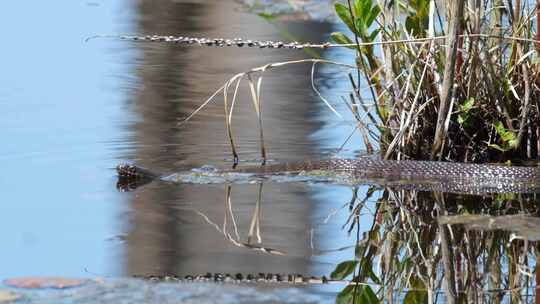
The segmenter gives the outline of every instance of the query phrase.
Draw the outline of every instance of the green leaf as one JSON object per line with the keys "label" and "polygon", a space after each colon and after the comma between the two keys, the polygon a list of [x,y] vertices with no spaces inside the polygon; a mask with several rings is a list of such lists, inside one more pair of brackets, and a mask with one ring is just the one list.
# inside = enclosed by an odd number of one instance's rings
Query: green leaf
{"label": "green leaf", "polygon": [[380,13],[381,11],[380,7],[378,5],[374,5],[371,9],[369,14],[366,19],[365,22],[368,27],[371,26]]}
{"label": "green leaf", "polygon": [[366,259],[362,260],[359,273],[362,274],[363,277],[369,277],[374,283],[379,284],[381,283],[379,279],[375,273],[374,274],[373,269],[371,261],[370,261]]}
{"label": "green leaf", "polygon": [[355,269],[358,264],[358,261],[350,260],[351,261],[346,261],[341,263],[337,265],[336,269],[331,273],[331,278],[334,280],[342,280],[351,274]]}
{"label": "green leaf", "polygon": [[380,302],[376,295],[373,291],[370,286],[366,285],[348,285],[337,295],[336,300],[336,304],[375,304]]}
{"label": "green leaf", "polygon": [[416,20],[413,16],[407,16],[405,22],[405,27],[408,32],[418,33],[418,28]]}
{"label": "green leaf", "polygon": [[[340,32],[335,32],[331,33],[331,39],[337,43],[340,44],[354,44],[350,38],[349,38],[344,34]],[[347,47],[352,49],[356,49],[356,47],[354,46],[347,46]]]}
{"label": "green leaf", "polygon": [[389,115],[389,110],[387,106],[383,105],[378,105],[376,106],[380,117],[383,122],[387,122],[386,121]]}
{"label": "green leaf", "polygon": [[357,301],[357,303],[380,303],[379,299],[378,298],[370,286],[366,285],[363,285],[361,289],[360,296],[360,301]]}
{"label": "green leaf", "polygon": [[458,109],[461,111],[466,112],[470,111],[473,107],[475,102],[475,99],[472,97],[468,99],[462,104],[458,105]]}
{"label": "green leaf", "polygon": [[336,3],[335,6],[335,10],[340,19],[341,19],[354,34],[355,30],[353,23],[353,19],[351,15],[348,7],[340,3]]}
{"label": "green leaf", "polygon": [[511,144],[501,146],[497,144],[491,144],[487,146],[489,147],[498,150],[502,152],[506,152],[515,148],[515,146],[516,142],[511,142]]}
{"label": "green leaf", "polygon": [[367,35],[367,28],[365,23],[363,19],[355,19],[354,24],[355,22],[355,29],[357,34],[361,37],[366,37]]}
{"label": "green leaf", "polygon": [[515,140],[515,134],[512,132],[506,129],[502,123],[503,122],[498,121],[494,126],[496,131],[503,141],[504,142],[508,142],[514,140]]}
{"label": "green leaf", "polygon": [[380,29],[377,29],[373,31],[368,37],[368,41],[371,42],[375,41],[376,38],[380,31]]}
{"label": "green leaf", "polygon": [[462,112],[458,114],[457,122],[464,127],[467,123],[470,116],[470,111],[474,108],[475,100],[475,99],[471,97],[471,98],[465,100],[462,104],[458,104],[457,107],[460,112]]}
{"label": "green leaf", "polygon": [[361,12],[358,16],[365,20],[366,20],[369,13],[371,9],[372,1],[373,0],[362,0],[361,3],[362,3],[361,8]]}
{"label": "green leaf", "polygon": [[457,120],[458,124],[463,125],[464,125],[468,118],[468,115],[460,114],[459,113]]}
{"label": "green leaf", "polygon": [[337,295],[336,300],[336,304],[350,304],[354,296],[354,286],[352,285],[348,285]]}
{"label": "green leaf", "polygon": [[429,0],[408,0],[408,15],[405,22],[406,29],[416,35],[424,36],[428,26],[429,20]]}
{"label": "green leaf", "polygon": [[352,8],[354,16],[357,18],[362,15],[362,11],[363,3],[364,0],[354,0],[353,4],[353,8]]}
{"label": "green leaf", "polygon": [[488,145],[488,147],[493,148],[502,152],[505,152],[509,150],[508,148],[504,148],[496,144],[492,144]]}
{"label": "green leaf", "polygon": [[421,304],[428,303],[428,295],[426,287],[424,283],[418,278],[413,276],[410,280],[411,288],[415,290],[409,291],[407,292],[403,300],[403,304]]}
{"label": "green leaf", "polygon": [[403,301],[404,304],[419,304],[428,303],[428,296],[427,291],[408,291],[405,296],[404,300]]}
{"label": "green leaf", "polygon": [[269,13],[261,12],[263,13],[260,13],[256,14],[260,17],[261,17],[267,21],[271,21],[277,18],[277,16],[273,14]]}
{"label": "green leaf", "polygon": [[500,137],[504,145],[500,146],[494,144],[489,146],[491,147],[499,150],[504,152],[512,149],[516,147],[517,145],[517,140],[515,132],[509,130],[505,128],[502,122],[498,121],[494,126],[497,133]]}
{"label": "green leaf", "polygon": [[501,202],[508,202],[514,200],[516,200],[516,194],[512,193],[501,193],[503,194],[498,194],[495,198],[496,201]]}
{"label": "green leaf", "polygon": [[353,12],[355,16],[355,18],[365,19],[366,16],[370,7],[371,7],[371,0],[355,0],[353,4]]}

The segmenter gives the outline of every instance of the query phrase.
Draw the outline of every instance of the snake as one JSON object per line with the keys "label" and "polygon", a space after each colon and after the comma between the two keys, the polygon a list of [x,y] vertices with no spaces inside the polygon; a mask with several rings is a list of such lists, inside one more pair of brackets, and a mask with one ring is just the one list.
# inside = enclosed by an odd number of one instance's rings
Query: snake
{"label": "snake", "polygon": [[387,160],[370,157],[361,157],[352,159],[336,158],[317,160],[305,160],[301,161],[242,167],[230,169],[198,168],[190,171],[167,174],[160,173],[132,164],[119,164],[116,169],[119,180],[117,186],[121,190],[130,190],[148,182],[158,180],[163,182],[184,183],[201,181],[196,177],[215,177],[215,180],[203,180],[203,182],[242,182],[263,179],[286,181],[321,181],[333,183],[357,184],[374,184],[412,190],[473,194],[504,193],[540,193],[540,167],[534,166],[510,166],[498,164],[485,164],[432,161],[400,160]]}

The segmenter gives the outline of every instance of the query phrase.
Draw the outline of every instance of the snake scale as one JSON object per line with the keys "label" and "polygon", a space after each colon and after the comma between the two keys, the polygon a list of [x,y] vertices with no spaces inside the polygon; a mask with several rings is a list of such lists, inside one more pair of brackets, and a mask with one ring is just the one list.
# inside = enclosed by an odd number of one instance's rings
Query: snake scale
{"label": "snake scale", "polygon": [[[511,166],[484,164],[405,160],[399,161],[378,159],[371,157],[362,157],[354,159],[331,159],[315,161],[305,161],[266,165],[262,166],[251,166],[235,169],[216,169],[210,174],[248,174],[256,176],[295,176],[321,172],[332,178],[327,179],[331,182],[354,184],[376,184],[413,190],[476,194],[495,193],[540,193],[540,167]],[[119,186],[131,183],[145,182],[157,179],[168,182],[183,182],[179,174],[164,175],[130,164],[121,164],[116,167],[119,179]]]}

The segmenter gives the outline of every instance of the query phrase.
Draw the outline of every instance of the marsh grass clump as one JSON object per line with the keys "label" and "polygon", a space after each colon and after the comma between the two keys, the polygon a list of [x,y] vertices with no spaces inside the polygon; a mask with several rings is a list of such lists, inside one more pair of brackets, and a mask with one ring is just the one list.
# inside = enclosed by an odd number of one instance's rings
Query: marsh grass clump
{"label": "marsh grass clump", "polygon": [[[332,33],[335,41],[356,51],[358,74],[351,78],[353,93],[348,97],[352,106],[364,110],[372,104],[370,121],[359,124],[366,134],[377,134],[368,140],[378,143],[385,158],[404,159],[433,159],[472,162],[501,161],[512,159],[537,159],[539,154],[540,130],[538,117],[539,77],[538,52],[540,44],[535,38],[537,3],[517,0],[469,1],[460,0],[443,2],[432,0],[398,1],[348,0],[346,4],[335,4],[336,11],[351,33]],[[359,90],[360,83],[369,85],[369,90]]]}

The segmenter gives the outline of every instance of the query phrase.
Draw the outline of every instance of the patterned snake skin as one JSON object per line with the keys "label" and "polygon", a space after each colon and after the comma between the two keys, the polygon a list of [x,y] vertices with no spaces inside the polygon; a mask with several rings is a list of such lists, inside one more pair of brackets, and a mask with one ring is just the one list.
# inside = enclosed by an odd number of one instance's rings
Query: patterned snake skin
{"label": "patterned snake skin", "polygon": [[[383,160],[367,157],[355,159],[332,159],[317,161],[308,161],[260,166],[253,166],[236,169],[219,170],[220,173],[248,173],[262,175],[295,175],[317,171],[327,172],[341,176],[345,176],[357,184],[367,183],[423,191],[434,191],[477,194],[490,193],[540,193],[540,167],[527,167],[461,163],[425,161],[403,161]],[[142,180],[153,179],[159,175],[148,170],[132,165],[121,164],[116,168],[120,179]]]}

